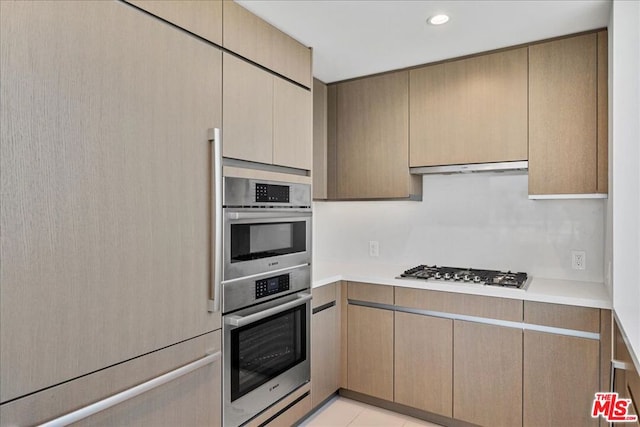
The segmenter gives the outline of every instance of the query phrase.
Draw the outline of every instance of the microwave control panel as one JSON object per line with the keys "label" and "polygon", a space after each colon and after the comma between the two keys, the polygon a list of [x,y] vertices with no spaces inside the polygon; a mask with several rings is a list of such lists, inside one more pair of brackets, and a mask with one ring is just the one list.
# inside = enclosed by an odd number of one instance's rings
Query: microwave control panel
{"label": "microwave control panel", "polygon": [[256,203],[290,203],[290,187],[285,185],[276,185],[272,184],[256,183],[255,186],[255,197]]}
{"label": "microwave control panel", "polygon": [[282,275],[270,278],[259,280],[255,282],[255,293],[256,299],[263,298],[278,293],[286,291],[290,289],[290,281],[289,274],[284,274],[286,275]]}

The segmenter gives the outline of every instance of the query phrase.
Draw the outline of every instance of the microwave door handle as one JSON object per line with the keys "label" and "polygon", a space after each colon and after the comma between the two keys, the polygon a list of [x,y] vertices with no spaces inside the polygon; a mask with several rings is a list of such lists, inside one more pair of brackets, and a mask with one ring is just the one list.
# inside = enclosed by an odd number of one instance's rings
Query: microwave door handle
{"label": "microwave door handle", "polygon": [[282,312],[305,303],[312,299],[312,295],[310,294],[302,293],[298,294],[298,298],[292,301],[261,311],[257,313],[245,316],[232,315],[230,316],[225,316],[225,324],[227,324],[236,327],[244,326],[258,321],[268,317]]}
{"label": "microwave door handle", "polygon": [[222,273],[222,223],[223,219],[222,206],[222,194],[223,190],[222,179],[222,172],[221,133],[219,128],[215,128],[208,131],[208,138],[211,144],[212,168],[211,172],[212,188],[213,194],[211,200],[211,210],[214,216],[212,227],[211,250],[211,267],[212,271],[211,280],[210,298],[208,302],[208,312],[220,312],[221,289]]}

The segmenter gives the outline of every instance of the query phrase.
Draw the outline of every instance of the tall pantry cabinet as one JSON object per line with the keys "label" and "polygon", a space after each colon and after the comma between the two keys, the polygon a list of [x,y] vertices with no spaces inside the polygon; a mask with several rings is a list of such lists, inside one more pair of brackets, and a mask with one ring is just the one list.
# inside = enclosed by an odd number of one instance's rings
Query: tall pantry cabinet
{"label": "tall pantry cabinet", "polygon": [[[207,129],[221,126],[221,51],[214,46],[123,2],[1,2],[0,7],[1,90],[0,94],[1,134],[0,159],[1,200],[0,343],[0,424],[35,424],[51,419],[217,352],[220,346],[220,314],[207,312],[212,272],[211,234],[212,161]],[[211,358],[212,363],[85,422],[91,424],[211,424],[219,424],[220,361]]]}

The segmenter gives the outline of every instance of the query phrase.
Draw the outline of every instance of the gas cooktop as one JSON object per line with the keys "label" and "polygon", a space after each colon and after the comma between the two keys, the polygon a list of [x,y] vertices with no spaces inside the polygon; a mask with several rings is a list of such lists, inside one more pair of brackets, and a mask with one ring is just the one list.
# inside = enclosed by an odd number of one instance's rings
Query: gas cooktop
{"label": "gas cooktop", "polygon": [[399,278],[405,278],[429,280],[439,280],[455,282],[462,282],[518,289],[526,289],[529,283],[527,273],[518,272],[516,273],[491,270],[483,270],[467,268],[419,265],[402,273]]}

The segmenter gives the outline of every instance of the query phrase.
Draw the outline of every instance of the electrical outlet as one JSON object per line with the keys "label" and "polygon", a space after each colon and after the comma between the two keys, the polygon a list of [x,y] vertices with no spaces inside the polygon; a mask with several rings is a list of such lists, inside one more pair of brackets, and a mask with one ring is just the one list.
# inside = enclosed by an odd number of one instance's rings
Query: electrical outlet
{"label": "electrical outlet", "polygon": [[572,251],[572,268],[575,270],[585,270],[586,268],[586,255],[585,251]]}
{"label": "electrical outlet", "polygon": [[379,242],[377,241],[369,241],[369,253],[370,257],[378,257],[379,255]]}

